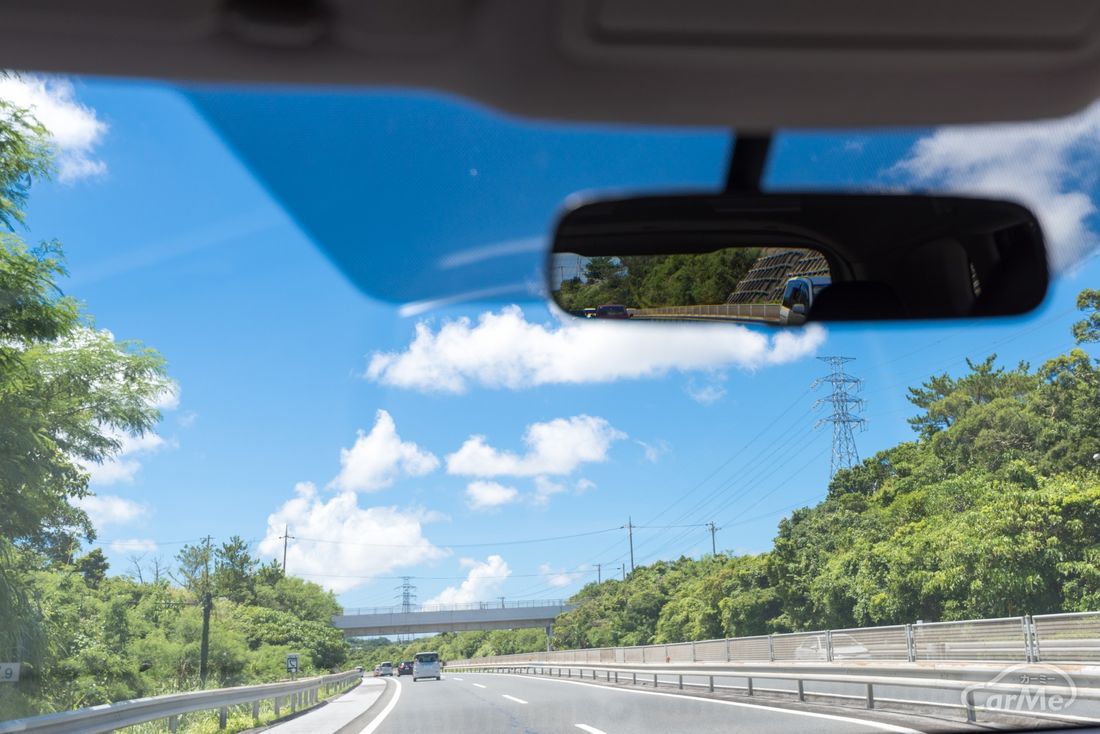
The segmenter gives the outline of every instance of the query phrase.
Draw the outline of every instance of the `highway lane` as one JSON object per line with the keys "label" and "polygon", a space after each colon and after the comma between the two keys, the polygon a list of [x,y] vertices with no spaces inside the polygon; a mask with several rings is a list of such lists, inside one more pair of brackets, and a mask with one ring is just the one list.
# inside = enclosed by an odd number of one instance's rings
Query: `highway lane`
{"label": "highway lane", "polygon": [[826,714],[702,698],[687,697],[668,692],[643,691],[524,676],[465,673],[434,681],[411,682],[408,677],[395,680],[400,690],[387,708],[360,734],[410,734],[424,732],[443,734],[484,734],[488,732],[620,734],[626,732],[663,732],[691,730],[692,734],[726,733],[730,731],[763,732],[805,730],[827,734],[885,731],[912,734],[915,730],[856,718],[845,713]]}

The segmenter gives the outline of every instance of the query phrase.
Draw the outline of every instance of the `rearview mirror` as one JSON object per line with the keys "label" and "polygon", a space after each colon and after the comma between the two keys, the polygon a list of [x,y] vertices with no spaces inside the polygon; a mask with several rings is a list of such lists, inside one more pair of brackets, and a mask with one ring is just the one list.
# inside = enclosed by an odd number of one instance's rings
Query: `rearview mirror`
{"label": "rearview mirror", "polygon": [[1031,212],[1015,203],[957,197],[888,195],[772,194],[727,194],[636,198],[583,204],[564,214],[556,230],[549,271],[549,290],[560,307],[578,317],[654,320],[704,320],[796,325],[809,321],[920,319],[1023,314],[1041,304],[1049,279],[1042,231]]}

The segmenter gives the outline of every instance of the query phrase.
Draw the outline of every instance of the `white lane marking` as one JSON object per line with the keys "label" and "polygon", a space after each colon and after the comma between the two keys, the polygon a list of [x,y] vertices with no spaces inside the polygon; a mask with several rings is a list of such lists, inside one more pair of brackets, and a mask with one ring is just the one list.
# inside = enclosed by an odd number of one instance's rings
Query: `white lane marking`
{"label": "white lane marking", "polygon": [[584,724],[575,724],[575,727],[591,734],[607,734],[601,730],[591,726]]}
{"label": "white lane marking", "polygon": [[477,683],[473,683],[474,686],[480,688],[485,689],[488,687],[487,686]]}
{"label": "white lane marking", "polygon": [[450,678],[456,681],[463,681],[463,679],[458,677],[452,677]]}
{"label": "white lane marking", "polygon": [[504,673],[499,673],[495,675],[523,678],[522,679],[583,686],[616,693],[671,697],[709,703],[762,710],[775,713],[837,721],[900,734],[925,734],[918,730],[880,722],[857,719],[851,717],[790,709],[710,698],[706,698],[653,691],[645,691],[622,688],[614,688],[592,683]]}
{"label": "white lane marking", "polygon": [[503,697],[517,703],[522,704],[527,704],[528,702],[522,699],[511,696],[506,694],[502,694],[502,698]]}
{"label": "white lane marking", "polygon": [[365,728],[361,730],[360,734],[373,734],[395,707],[400,697],[402,689],[400,681],[396,679],[390,679],[396,686],[395,695],[384,708]]}

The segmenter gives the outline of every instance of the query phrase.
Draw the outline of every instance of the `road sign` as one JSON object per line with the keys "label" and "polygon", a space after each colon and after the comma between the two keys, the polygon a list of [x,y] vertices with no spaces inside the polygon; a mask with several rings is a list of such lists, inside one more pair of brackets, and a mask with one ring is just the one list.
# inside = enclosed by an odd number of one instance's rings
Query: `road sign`
{"label": "road sign", "polygon": [[299,670],[299,654],[288,654],[286,657],[286,668],[288,673],[296,674]]}
{"label": "road sign", "polygon": [[7,682],[16,682],[19,680],[21,663],[13,662],[0,662],[0,683]]}

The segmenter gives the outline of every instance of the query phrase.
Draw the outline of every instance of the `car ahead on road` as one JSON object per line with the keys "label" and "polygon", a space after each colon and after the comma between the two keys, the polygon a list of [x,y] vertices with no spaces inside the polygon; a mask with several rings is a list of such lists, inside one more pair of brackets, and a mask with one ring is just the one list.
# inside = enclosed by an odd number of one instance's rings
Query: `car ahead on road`
{"label": "car ahead on road", "polygon": [[433,678],[437,680],[441,680],[441,663],[438,653],[434,652],[423,652],[415,654],[412,674],[414,682],[423,678]]}
{"label": "car ahead on road", "polygon": [[393,676],[393,666],[391,662],[383,662],[379,664],[379,676]]}
{"label": "car ahead on road", "polygon": [[397,667],[397,676],[410,675],[413,673],[413,669],[414,665],[413,661],[401,661]]}
{"label": "car ahead on road", "polygon": [[871,659],[870,651],[850,635],[833,633],[828,640],[825,634],[815,635],[801,643],[795,651],[795,660],[829,660],[829,646],[831,646],[831,660]]}

